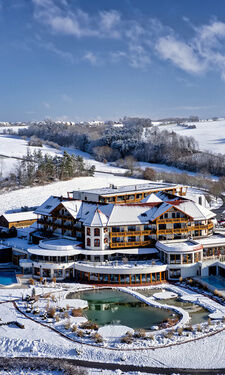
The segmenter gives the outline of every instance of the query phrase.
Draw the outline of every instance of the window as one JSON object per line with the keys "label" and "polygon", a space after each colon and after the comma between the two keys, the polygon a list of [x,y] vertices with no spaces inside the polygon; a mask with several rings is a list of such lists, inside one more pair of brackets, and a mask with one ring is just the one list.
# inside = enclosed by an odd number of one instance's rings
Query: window
{"label": "window", "polygon": [[100,245],[100,240],[99,239],[95,239],[94,242],[94,247],[99,247]]}
{"label": "window", "polygon": [[91,246],[91,242],[90,238],[87,238],[87,246]]}
{"label": "window", "polygon": [[94,231],[94,236],[100,236],[100,229],[99,228],[95,228]]}
{"label": "window", "polygon": [[108,242],[108,238],[105,238],[104,241],[105,244],[109,243]]}
{"label": "window", "polygon": [[164,216],[164,218],[168,218],[168,213],[165,213]]}
{"label": "window", "polygon": [[108,228],[104,228],[104,233],[107,233],[108,232]]}
{"label": "window", "polygon": [[175,218],[176,216],[175,212],[172,213],[172,218]]}
{"label": "window", "polygon": [[87,228],[87,235],[88,235],[92,234],[90,232],[90,228]]}

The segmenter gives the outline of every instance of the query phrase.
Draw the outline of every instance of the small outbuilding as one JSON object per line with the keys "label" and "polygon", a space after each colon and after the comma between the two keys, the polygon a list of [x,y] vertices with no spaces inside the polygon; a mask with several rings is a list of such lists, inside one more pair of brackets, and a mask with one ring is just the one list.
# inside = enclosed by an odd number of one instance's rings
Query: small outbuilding
{"label": "small outbuilding", "polygon": [[7,213],[8,214],[5,213],[0,216],[0,227],[4,227],[9,229],[13,227],[18,228],[28,227],[37,221],[37,215],[32,211],[24,211],[26,212]]}

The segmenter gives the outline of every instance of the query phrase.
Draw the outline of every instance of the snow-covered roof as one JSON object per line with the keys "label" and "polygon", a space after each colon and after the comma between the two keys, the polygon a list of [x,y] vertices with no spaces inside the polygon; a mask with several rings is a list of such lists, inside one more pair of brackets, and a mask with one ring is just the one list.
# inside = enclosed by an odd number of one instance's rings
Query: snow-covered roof
{"label": "snow-covered roof", "polygon": [[[141,202],[140,203],[126,204],[110,204],[91,203],[78,200],[65,200],[55,197],[51,197],[34,212],[37,213],[47,215],[51,213],[59,204],[63,205],[74,218],[79,220],[84,223],[85,226],[98,226],[133,225],[144,224],[150,222],[152,222],[168,211],[173,208],[185,214],[194,220],[204,220],[213,218],[217,215],[204,207],[192,201],[181,199],[172,195],[170,196],[164,193],[158,193],[156,194],[152,193]],[[167,201],[162,201],[161,197],[165,200]]]}
{"label": "snow-covered roof", "polygon": [[167,253],[185,253],[202,250],[203,247],[202,246],[198,241],[190,240],[171,240],[167,241],[157,241],[156,246],[158,249],[163,251]]}
{"label": "snow-covered roof", "polygon": [[142,200],[140,201],[143,203],[149,203],[162,202],[162,201],[156,194],[152,193],[146,197]]}
{"label": "snow-covered roof", "polygon": [[107,225],[108,219],[106,215],[102,212],[101,211],[101,210],[97,208],[94,213],[93,212],[91,216],[90,214],[84,222],[84,225],[93,226],[102,227]]}
{"label": "snow-covered roof", "polygon": [[206,238],[198,239],[198,242],[204,246],[202,247],[216,246],[221,245],[225,246],[225,235],[220,234],[216,234]]}
{"label": "snow-covered roof", "polygon": [[197,203],[190,201],[186,200],[188,201],[182,201],[177,208],[179,210],[196,220],[202,220],[214,218],[216,215],[216,214],[206,208],[202,206]]}
{"label": "snow-covered roof", "polygon": [[9,222],[25,221],[28,220],[36,220],[37,218],[37,214],[32,211],[27,211],[23,212],[19,212],[13,213],[3,214],[4,218]]}
{"label": "snow-covered roof", "polygon": [[124,186],[118,186],[108,187],[96,189],[88,189],[81,192],[88,193],[97,194],[102,196],[109,195],[117,194],[134,193],[143,192],[147,190],[151,190],[166,189],[176,188],[180,185],[169,184],[163,183],[147,182],[149,183]]}
{"label": "snow-covered roof", "polygon": [[61,201],[60,197],[50,196],[44,203],[35,210],[35,214],[47,215],[51,213],[53,209],[55,209],[61,202]]}

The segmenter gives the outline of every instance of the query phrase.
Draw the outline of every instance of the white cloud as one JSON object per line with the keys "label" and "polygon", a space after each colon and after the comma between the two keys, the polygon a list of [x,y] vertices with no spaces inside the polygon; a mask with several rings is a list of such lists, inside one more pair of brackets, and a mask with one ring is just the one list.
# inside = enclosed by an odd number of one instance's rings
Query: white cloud
{"label": "white cloud", "polygon": [[62,100],[66,102],[71,103],[73,100],[74,99],[70,96],[64,93],[61,95]]}
{"label": "white cloud", "polygon": [[106,11],[100,12],[99,16],[100,18],[100,28],[102,32],[102,36],[109,36],[112,38],[119,38],[120,36],[119,28],[120,26],[121,20],[121,16],[119,12],[114,10],[110,10],[112,11]]}
{"label": "white cloud", "polygon": [[42,103],[45,108],[47,109],[51,108],[51,106],[48,102],[44,102]]}
{"label": "white cloud", "polygon": [[65,60],[71,63],[74,63],[75,61],[74,57],[73,56],[70,52],[65,51],[58,48],[51,42],[45,42],[39,41],[35,43],[40,47],[59,56]]}
{"label": "white cloud", "polygon": [[90,51],[88,51],[84,54],[83,59],[87,61],[92,65],[98,65],[99,62],[96,55],[92,52]]}
{"label": "white cloud", "polygon": [[205,70],[205,64],[199,57],[191,46],[183,42],[176,39],[172,36],[165,36],[167,37],[162,37],[158,40],[156,45],[156,49],[162,59],[171,61],[177,66],[187,72],[191,73],[195,73],[199,74]]}
{"label": "white cloud", "polygon": [[[219,72],[223,81],[225,78],[225,48],[224,44],[225,36],[225,23],[214,19],[206,25],[194,26],[191,22],[191,20],[184,16],[183,20],[191,29],[190,37],[183,39],[170,27],[163,25],[159,19],[141,16],[137,19],[124,19],[119,11],[113,9],[105,11],[99,11],[94,14],[90,14],[74,6],[74,2],[66,0],[32,0],[34,7],[34,16],[37,21],[45,25],[53,34],[69,35],[80,39],[85,37],[89,37],[101,39],[108,39],[119,40],[120,43],[118,51],[101,53],[101,61],[98,57],[99,51],[88,51],[81,57],[77,57],[76,61],[86,60],[93,65],[97,65],[103,61],[108,61],[107,56],[111,56],[111,62],[127,61],[130,66],[134,68],[144,68],[148,67],[154,54],[160,59],[171,63],[180,69],[190,74],[199,75],[210,70],[215,70]],[[71,62],[75,62],[72,54],[58,48],[52,43],[40,43],[40,46]]]}

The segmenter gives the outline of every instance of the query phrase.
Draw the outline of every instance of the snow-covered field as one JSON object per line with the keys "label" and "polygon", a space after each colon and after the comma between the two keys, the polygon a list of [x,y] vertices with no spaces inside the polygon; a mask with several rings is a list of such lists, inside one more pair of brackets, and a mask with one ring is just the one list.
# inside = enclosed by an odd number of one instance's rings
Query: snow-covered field
{"label": "snow-covered field", "polygon": [[[138,366],[193,368],[225,368],[225,335],[223,331],[207,337],[177,345],[167,347],[157,348],[153,351],[148,349],[143,348],[138,350],[123,350],[119,347],[112,350],[106,347],[101,347],[97,344],[90,346],[73,342],[44,326],[26,317],[16,310],[12,302],[6,302],[7,295],[11,294],[11,298],[19,298],[29,290],[17,289],[0,289],[0,299],[6,303],[0,303],[0,317],[8,321],[17,321],[25,325],[25,329],[21,329],[14,326],[0,326],[0,356],[48,357],[57,358],[75,358],[89,361],[131,364]],[[191,294],[192,299],[196,297],[197,293],[192,293],[187,290],[185,299]],[[180,293],[180,288],[177,287],[173,292]],[[68,284],[63,286],[71,289],[71,284]],[[73,288],[80,286],[74,283]],[[211,303],[215,307],[215,303]]]}
{"label": "snow-covered field", "polygon": [[210,121],[202,121],[190,123],[187,123],[187,126],[194,125],[197,127],[193,129],[189,129],[176,124],[170,125],[171,124],[166,125],[162,125],[156,124],[155,126],[159,125],[159,129],[166,129],[172,131],[174,131],[179,134],[185,136],[192,136],[196,139],[199,144],[200,150],[209,151],[216,153],[220,153],[225,154],[225,119],[221,119],[216,121],[208,120]]}

